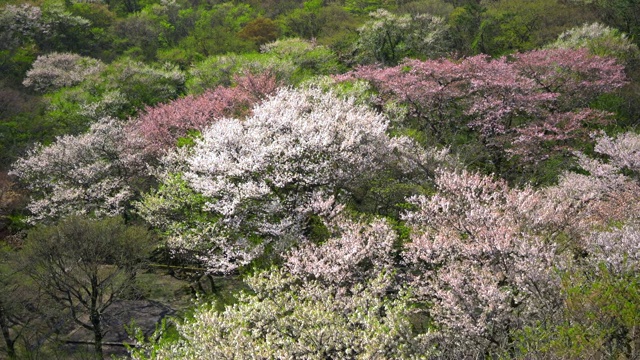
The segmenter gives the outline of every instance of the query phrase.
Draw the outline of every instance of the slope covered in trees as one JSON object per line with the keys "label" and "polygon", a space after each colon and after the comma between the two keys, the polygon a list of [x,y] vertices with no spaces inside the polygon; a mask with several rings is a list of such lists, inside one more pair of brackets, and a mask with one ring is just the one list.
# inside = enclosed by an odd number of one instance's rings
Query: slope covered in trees
{"label": "slope covered in trees", "polygon": [[[75,325],[92,332],[90,353],[102,358],[108,308],[139,298],[185,304],[189,287],[199,299],[165,322],[153,336],[133,328],[129,356],[136,359],[267,358],[331,359],[478,358],[638,358],[640,351],[640,135],[638,23],[629,13],[640,13],[636,1],[561,0],[267,1],[108,0],[104,2],[44,1],[25,3],[15,0],[0,4],[0,327],[0,357],[16,358],[61,356]],[[169,275],[184,280],[184,289],[159,299]]]}

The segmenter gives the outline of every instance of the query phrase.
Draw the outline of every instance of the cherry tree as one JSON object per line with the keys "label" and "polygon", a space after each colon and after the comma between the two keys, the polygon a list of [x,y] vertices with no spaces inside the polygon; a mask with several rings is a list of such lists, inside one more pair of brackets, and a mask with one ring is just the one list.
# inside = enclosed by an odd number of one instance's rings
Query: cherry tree
{"label": "cherry tree", "polygon": [[0,30],[1,49],[6,50],[16,48],[33,39],[37,34],[45,32],[49,30],[49,26],[43,21],[41,8],[30,4],[22,4],[21,6],[9,5],[4,6],[0,14],[1,23]]}
{"label": "cherry tree", "polygon": [[260,75],[253,75],[248,73],[244,76],[236,76],[235,81],[237,85],[233,87],[226,87],[220,86],[213,90],[208,90],[200,95],[190,95],[168,103],[146,108],[144,112],[127,126],[131,131],[144,139],[145,151],[156,156],[160,156],[165,152],[174,148],[179,138],[187,135],[190,130],[201,131],[217,119],[227,116],[243,116],[249,113],[252,106],[276,91],[277,83],[274,76],[268,73]]}
{"label": "cherry tree", "polygon": [[547,209],[555,211],[555,216],[546,218],[548,223],[563,223],[562,232],[565,238],[559,245],[569,250],[575,260],[568,269],[563,269],[566,298],[562,317],[546,331],[534,328],[533,334],[538,333],[536,349],[551,343],[564,344],[551,350],[554,357],[570,354],[575,357],[614,356],[635,357],[638,349],[637,327],[638,321],[638,270],[640,265],[639,218],[640,189],[638,181],[640,137],[633,133],[624,133],[613,137],[602,135],[596,136],[595,154],[592,158],[577,152],[581,172],[565,172],[557,185],[543,190],[548,203]]}
{"label": "cherry tree", "polygon": [[636,274],[640,268],[640,229],[637,224],[628,224],[620,228],[614,228],[609,231],[597,231],[591,234],[587,241],[589,245],[587,249],[589,256],[588,260],[591,266],[596,269],[603,265],[606,267],[609,274],[614,274],[618,276],[623,276],[626,274]]}
{"label": "cherry tree", "polygon": [[603,57],[591,55],[587,49],[552,49],[527,52],[515,55],[514,67],[523,75],[537,83],[542,91],[558,94],[557,101],[553,104],[565,111],[588,106],[589,102],[601,94],[611,92],[619,88],[626,83],[626,77],[624,71],[624,66],[617,64],[614,58]]}
{"label": "cherry tree", "polygon": [[516,155],[528,163],[536,163],[546,160],[554,153],[561,153],[570,154],[577,142],[591,142],[592,129],[608,125],[613,122],[613,114],[603,111],[586,108],[575,112],[565,112],[549,114],[544,121],[535,122],[527,126],[516,128],[511,139],[513,146],[505,151],[511,155]]}
{"label": "cherry tree", "polygon": [[[467,141],[477,139],[488,153],[497,171],[501,171],[502,164],[507,156],[522,155],[525,160],[537,161],[560,149],[566,149],[573,141],[588,140],[586,128],[607,123],[607,113],[585,110],[587,104],[601,94],[613,91],[626,83],[623,67],[611,59],[590,55],[586,49],[548,49],[516,54],[509,58],[492,59],[482,54],[457,62],[447,59],[422,61],[410,59],[395,67],[383,68],[372,66],[361,67],[337,78],[341,80],[356,79],[367,79],[379,90],[379,103],[398,102],[409,107],[409,121],[422,130],[434,141],[441,144],[454,145],[462,135]],[[546,150],[534,152],[536,148]]]}
{"label": "cherry tree", "polygon": [[560,281],[554,270],[560,264],[568,264],[568,260],[558,254],[553,239],[545,229],[546,219],[538,215],[546,206],[541,194],[531,189],[510,189],[504,181],[496,181],[489,177],[466,172],[441,171],[436,178],[437,193],[430,197],[421,195],[411,198],[416,210],[408,211],[404,218],[413,230],[412,242],[406,245],[404,256],[410,267],[409,278],[418,295],[430,304],[429,313],[438,326],[442,344],[453,356],[460,358],[483,356],[494,351],[512,347],[510,332],[552,317],[561,304]]}
{"label": "cherry tree", "polygon": [[109,216],[122,213],[128,202],[136,194],[136,183],[146,172],[146,167],[142,157],[130,140],[121,121],[113,118],[105,118],[91,126],[87,133],[73,136],[69,135],[58,137],[54,143],[48,146],[38,145],[25,156],[14,163],[11,174],[16,175],[31,193],[31,200],[27,206],[32,215],[29,221],[34,222],[53,220],[74,214],[92,214],[98,216]]}
{"label": "cherry tree", "polygon": [[587,233],[597,226],[607,226],[613,222],[624,223],[638,221],[640,198],[640,184],[638,180],[640,159],[638,155],[640,151],[640,136],[633,133],[623,133],[614,138],[604,135],[596,136],[595,152],[606,159],[591,158],[582,153],[576,153],[578,160],[578,166],[585,172],[577,172],[567,171],[562,174],[557,185],[546,189],[547,196],[557,209],[561,209],[566,215],[567,224],[571,224],[574,232]]}
{"label": "cherry tree", "polygon": [[394,247],[398,242],[397,235],[385,220],[376,220],[368,224],[356,221],[348,220],[343,214],[328,222],[328,226],[334,235],[320,245],[313,243],[303,244],[286,255],[286,268],[293,274],[300,276],[308,276],[337,285],[345,285],[363,282],[367,279],[372,279],[382,273],[393,271],[395,264],[393,259]]}
{"label": "cherry tree", "polygon": [[628,133],[623,133],[614,138],[605,135],[598,137],[595,149],[596,152],[607,156],[610,164],[620,169],[628,170],[629,171],[636,175],[636,181],[637,179],[637,175],[640,175],[640,135],[635,133],[627,132]]}
{"label": "cherry tree", "polygon": [[[430,60],[424,61],[406,60],[407,67],[400,66],[383,68],[371,65],[358,67],[355,71],[335,77],[339,80],[362,79],[370,81],[379,92],[380,102],[397,101],[408,105],[410,117],[420,119],[424,128],[428,128],[433,136],[440,142],[444,141],[444,134],[445,130],[456,131],[457,126],[448,124],[458,121],[456,116],[462,109],[459,100],[464,96],[465,85],[463,73],[454,63],[447,60]],[[408,67],[410,71],[404,71]]]}
{"label": "cherry tree", "polygon": [[[193,148],[174,159],[173,174],[168,173],[158,191],[145,197],[138,207],[139,213],[150,222],[168,231],[173,247],[204,252],[203,259],[211,271],[229,272],[266,251],[277,254],[303,239],[309,216],[329,210],[319,205],[333,199],[340,205],[349,200],[354,190],[365,185],[378,172],[391,168],[403,173],[421,172],[425,179],[436,163],[446,161],[446,154],[422,150],[405,137],[392,138],[387,135],[388,122],[386,118],[362,106],[355,105],[353,100],[340,100],[332,94],[313,89],[298,90],[283,89],[268,100],[254,108],[253,115],[245,120],[221,119],[205,129]],[[171,215],[185,213],[182,209],[186,204],[197,209],[197,217]],[[174,217],[188,221],[173,221]]]}
{"label": "cherry tree", "polygon": [[[334,355],[343,353],[333,347],[337,340],[325,334],[340,334],[354,354],[363,354],[358,337],[369,326],[355,322],[357,329],[343,327],[342,319],[353,311],[370,316],[391,316],[398,321],[410,315],[414,327],[425,311],[431,322],[429,333],[402,332],[387,322],[385,332],[393,334],[392,343],[404,353],[384,353],[393,359],[411,355],[416,348],[434,357],[455,358],[482,357],[518,353],[522,334],[531,329],[542,332],[561,328],[565,321],[583,321],[572,317],[567,290],[567,279],[584,281],[583,274],[598,274],[606,270],[614,284],[627,278],[636,279],[640,254],[638,243],[638,152],[640,142],[637,134],[627,133],[612,137],[601,135],[596,138],[596,159],[578,153],[578,161],[584,172],[566,172],[558,185],[543,189],[512,188],[504,181],[466,171],[438,170],[433,194],[412,196],[409,200],[411,205],[403,218],[411,231],[410,242],[403,244],[386,220],[350,220],[343,211],[339,196],[328,197],[317,191],[307,207],[326,220],[327,236],[318,243],[300,236],[295,248],[285,254],[283,269],[261,274],[248,280],[257,297],[243,296],[237,306],[219,313],[203,305],[195,318],[178,327],[184,339],[173,346],[161,345],[155,349],[160,357],[195,357],[244,356],[236,344],[249,343],[266,356],[295,357],[321,353],[329,347]],[[174,187],[175,194],[194,199],[189,204],[197,214],[188,221],[207,223],[213,234],[219,235],[213,222],[221,215],[207,210],[207,204],[220,199],[202,195],[191,183],[187,169],[179,180],[183,187]],[[380,313],[379,301],[419,305],[386,308]],[[370,292],[360,300],[361,290],[374,288],[384,283],[382,293]],[[364,308],[354,308],[351,301],[366,301]],[[593,292],[590,304],[598,304],[599,295]],[[585,282],[585,286],[599,286],[596,279]],[[256,329],[247,329],[246,323],[262,325]],[[236,181],[242,172],[234,168]],[[175,201],[181,197],[165,195]],[[320,296],[310,296],[311,289]],[[413,297],[404,298],[408,290]],[[366,333],[376,339],[377,333]],[[333,309],[340,309],[338,318]]]}

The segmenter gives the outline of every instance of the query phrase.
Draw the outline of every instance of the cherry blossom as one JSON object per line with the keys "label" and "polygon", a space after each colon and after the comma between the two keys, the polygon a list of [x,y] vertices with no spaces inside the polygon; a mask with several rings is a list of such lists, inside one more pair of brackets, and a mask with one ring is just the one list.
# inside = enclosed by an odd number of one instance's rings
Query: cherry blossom
{"label": "cherry blossom", "polygon": [[405,219],[413,229],[412,242],[406,245],[404,258],[411,269],[409,278],[419,295],[431,305],[428,311],[440,328],[441,340],[452,356],[465,357],[480,356],[498,349],[507,349],[511,346],[509,332],[549,318],[557,311],[562,300],[559,293],[560,279],[553,270],[561,261],[554,242],[547,238],[544,224],[536,214],[545,205],[543,197],[533,189],[510,189],[505,182],[465,171],[459,172],[441,171],[436,179],[437,193],[431,197],[417,196],[410,199],[416,209],[405,214]]}
{"label": "cherry blossom", "polygon": [[[253,109],[253,115],[243,121],[235,119],[220,119],[204,130],[192,149],[175,158],[173,168],[182,173],[178,179],[169,173],[159,191],[144,198],[138,207],[140,214],[153,224],[161,225],[170,235],[170,243],[179,248],[196,249],[207,254],[202,257],[213,272],[227,272],[233,270],[232,264],[239,266],[264,253],[263,249],[278,255],[303,239],[309,217],[319,212],[319,205],[334,198],[336,207],[349,200],[354,190],[362,186],[378,173],[390,169],[403,173],[422,174],[422,179],[427,178],[436,165],[447,161],[446,155],[437,151],[425,151],[405,137],[390,138],[387,134],[388,120],[370,109],[316,89],[295,90],[284,89]],[[177,212],[184,215],[183,206],[197,209],[198,217],[171,215]],[[177,198],[171,194],[184,194]]]}
{"label": "cherry blossom", "polygon": [[54,143],[48,146],[39,145],[29,152],[27,156],[18,160],[13,166],[11,174],[16,175],[31,193],[31,200],[27,207],[31,213],[30,222],[53,220],[74,214],[92,214],[98,216],[110,216],[122,213],[128,201],[132,199],[136,192],[136,183],[146,172],[146,167],[142,157],[127,139],[127,134],[121,121],[113,118],[105,118],[91,126],[87,133],[74,136],[68,135],[58,137]]}
{"label": "cherry blossom", "polygon": [[237,86],[230,88],[220,86],[213,90],[208,90],[199,95],[190,95],[168,103],[146,108],[144,112],[129,125],[132,131],[143,138],[146,144],[145,151],[156,156],[160,156],[165,152],[174,148],[177,144],[178,138],[186,136],[190,130],[201,131],[216,120],[226,116],[240,116],[248,114],[253,105],[275,92],[277,85],[274,77],[267,73],[262,75],[254,75],[236,76]]}

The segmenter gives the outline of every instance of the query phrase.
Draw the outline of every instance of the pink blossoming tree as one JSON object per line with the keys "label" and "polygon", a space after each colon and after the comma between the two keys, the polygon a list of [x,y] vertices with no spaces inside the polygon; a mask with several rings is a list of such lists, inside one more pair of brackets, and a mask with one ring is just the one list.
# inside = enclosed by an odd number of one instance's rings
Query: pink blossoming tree
{"label": "pink blossoming tree", "polygon": [[541,195],[532,189],[511,189],[502,181],[472,173],[441,171],[436,179],[437,193],[431,197],[417,196],[410,199],[416,208],[405,215],[406,220],[413,230],[412,241],[405,246],[405,260],[410,267],[409,278],[419,297],[433,305],[427,310],[438,326],[441,345],[453,356],[459,358],[483,356],[499,349],[508,349],[513,346],[510,331],[551,318],[561,305],[560,280],[554,269],[561,262],[553,238],[545,237],[543,218],[538,218],[537,213],[545,206]]}
{"label": "pink blossoming tree", "polygon": [[147,108],[140,116],[128,125],[132,132],[144,139],[146,152],[159,157],[175,147],[179,138],[186,136],[190,130],[202,131],[216,120],[226,116],[243,116],[248,114],[254,105],[276,91],[277,83],[274,76],[268,73],[260,75],[253,75],[248,73],[244,76],[236,76],[235,81],[237,85],[233,87],[226,87],[220,86],[212,90],[208,90],[200,95],[190,95],[165,104]]}
{"label": "pink blossoming tree", "polygon": [[463,144],[477,139],[485,150],[496,171],[503,172],[506,158],[518,155],[528,162],[539,161],[580,141],[588,140],[588,129],[595,125],[602,125],[609,120],[605,113],[585,109],[591,101],[601,94],[613,91],[626,83],[623,67],[611,59],[590,55],[587,50],[555,49],[532,51],[496,59],[483,55],[474,56],[458,62],[450,60],[408,60],[396,67],[382,68],[375,66],[365,66],[337,78],[341,80],[364,79],[369,81],[378,89],[380,103],[398,102],[408,106],[410,122],[424,131],[430,140],[443,145],[454,145],[463,138]]}

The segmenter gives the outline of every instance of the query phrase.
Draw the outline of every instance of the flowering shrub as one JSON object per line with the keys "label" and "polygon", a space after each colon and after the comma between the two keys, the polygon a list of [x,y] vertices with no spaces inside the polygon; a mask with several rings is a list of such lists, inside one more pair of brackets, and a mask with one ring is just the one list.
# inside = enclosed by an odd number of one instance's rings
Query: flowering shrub
{"label": "flowering shrub", "polygon": [[286,256],[286,267],[291,273],[300,276],[308,276],[334,284],[341,285],[358,283],[376,276],[381,273],[393,270],[395,264],[393,259],[394,247],[398,241],[397,236],[388,223],[382,220],[377,220],[367,224],[346,220],[344,216],[340,216],[329,223],[330,231],[338,233],[320,245],[311,243],[305,244],[294,250]]}
{"label": "flowering shrub", "polygon": [[409,316],[412,307],[406,294],[395,296],[388,294],[390,276],[382,274],[366,283],[351,287],[348,292],[313,281],[304,281],[281,270],[272,270],[252,276],[246,281],[256,295],[243,294],[236,305],[229,306],[222,313],[207,305],[199,306],[191,319],[177,326],[181,339],[176,342],[166,342],[157,346],[150,345],[134,350],[131,356],[135,359],[218,359],[231,358],[235,359],[264,358],[297,359],[333,358],[358,359],[411,359],[428,356],[435,351],[426,340],[429,336],[414,334]]}
{"label": "flowering shrub", "polygon": [[396,102],[408,107],[408,123],[423,130],[430,142],[455,146],[462,138],[465,146],[476,141],[493,165],[493,171],[500,173],[508,168],[506,160],[516,155],[526,163],[536,163],[589,139],[589,129],[609,123],[609,115],[604,112],[585,109],[589,103],[601,94],[613,91],[625,84],[624,68],[611,59],[590,55],[587,50],[555,49],[532,51],[491,60],[486,54],[470,57],[458,62],[446,59],[422,61],[410,59],[395,67],[364,66],[344,75],[338,76],[338,80],[363,79],[370,81],[379,92],[379,105]]}

